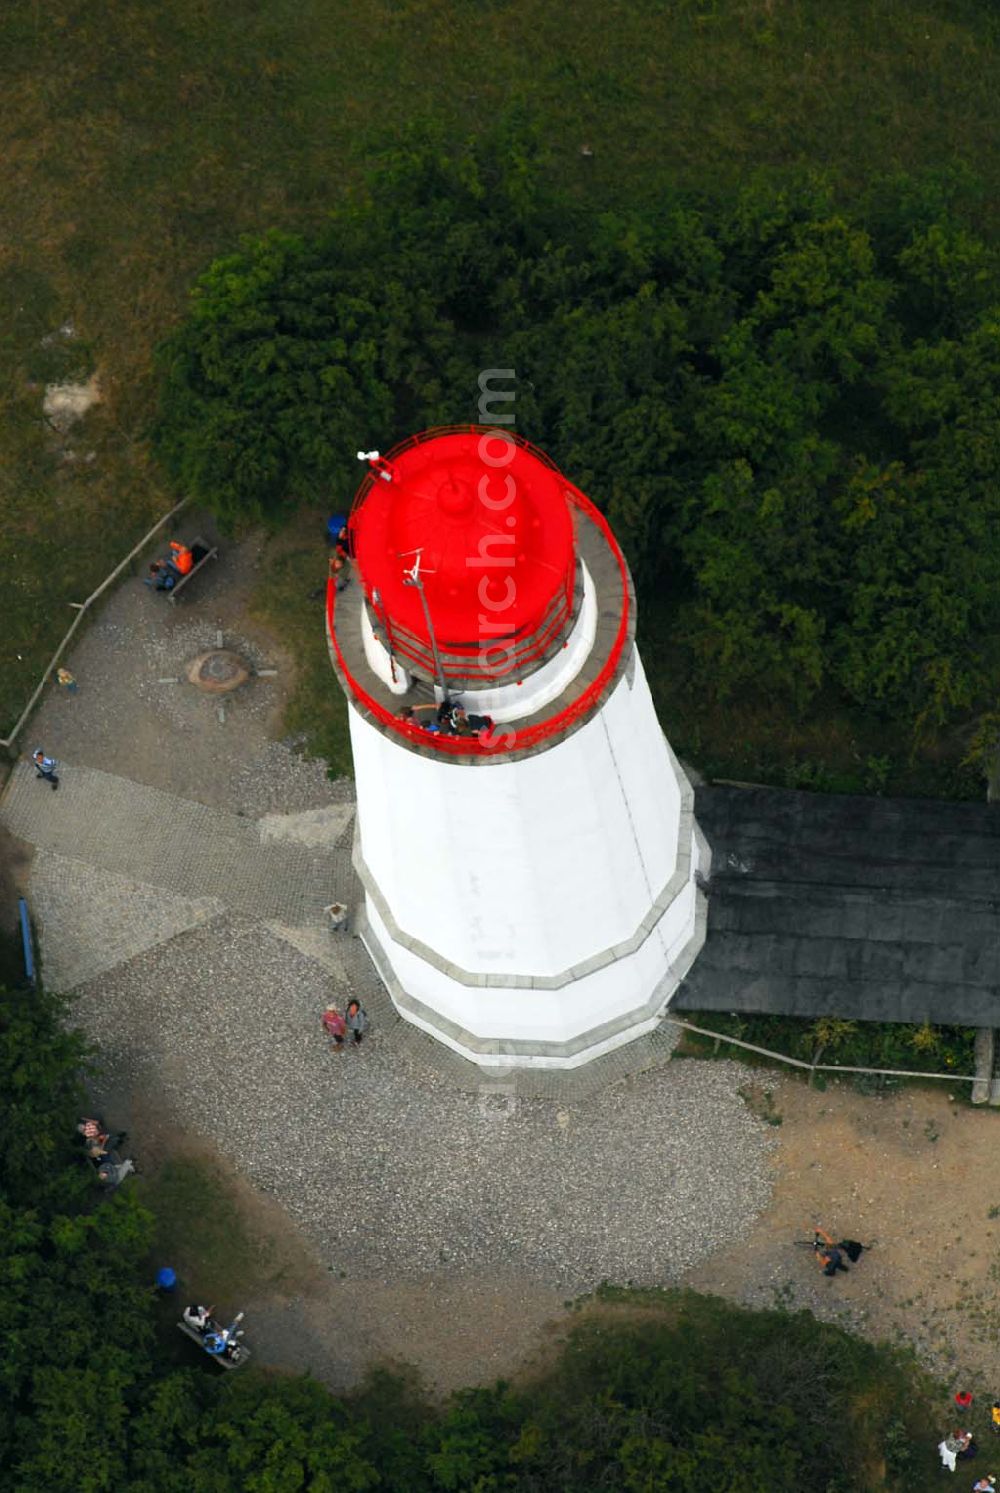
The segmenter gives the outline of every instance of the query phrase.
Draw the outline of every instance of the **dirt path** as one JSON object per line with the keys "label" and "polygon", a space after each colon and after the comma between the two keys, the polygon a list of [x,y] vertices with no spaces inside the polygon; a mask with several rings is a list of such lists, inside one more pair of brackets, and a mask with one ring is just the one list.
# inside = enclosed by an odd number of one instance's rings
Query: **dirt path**
{"label": "dirt path", "polygon": [[[747,1239],[736,1248],[718,1253],[686,1276],[684,1284],[758,1306],[802,1307],[877,1339],[910,1343],[928,1368],[956,1387],[972,1387],[980,1401],[1000,1393],[995,1344],[1000,1320],[1000,1171],[995,1158],[1000,1139],[1000,1114],[953,1101],[946,1086],[907,1089],[887,1097],[869,1098],[837,1085],[820,1094],[789,1078],[756,1074],[752,1080],[759,1092],[771,1088],[774,1113],[782,1116],[779,1145],[771,1157],[776,1177],[772,1201]],[[823,1277],[810,1254],[793,1246],[815,1219],[836,1235],[879,1241],[849,1274]]]}

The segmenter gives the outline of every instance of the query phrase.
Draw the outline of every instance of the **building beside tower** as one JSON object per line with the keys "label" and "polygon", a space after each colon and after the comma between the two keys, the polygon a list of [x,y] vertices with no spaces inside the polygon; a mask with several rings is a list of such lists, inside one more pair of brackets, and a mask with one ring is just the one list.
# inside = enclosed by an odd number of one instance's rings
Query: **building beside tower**
{"label": "building beside tower", "polygon": [[332,660],[348,699],[358,803],[355,862],[365,895],[360,934],[401,1015],[484,1067],[574,1067],[653,1028],[705,940],[705,900],[697,882],[708,875],[708,847],[693,817],[693,792],[658,723],[635,643],[635,596],[626,562],[604,517],[540,452],[508,431],[463,426],[425,432],[370,461],[349,518],[350,581],[328,583],[327,628]]}

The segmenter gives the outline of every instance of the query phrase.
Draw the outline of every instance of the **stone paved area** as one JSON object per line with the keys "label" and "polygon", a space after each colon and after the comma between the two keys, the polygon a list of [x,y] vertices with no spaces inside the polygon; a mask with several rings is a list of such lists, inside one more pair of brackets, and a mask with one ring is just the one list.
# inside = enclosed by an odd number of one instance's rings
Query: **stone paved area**
{"label": "stone paved area", "polygon": [[189,898],[100,869],[78,859],[43,850],[36,853],[31,875],[31,908],[45,951],[45,979],[50,988],[66,993],[165,941],[219,917],[225,907],[221,899],[210,897]]}
{"label": "stone paved area", "polygon": [[397,1016],[357,939],[331,935],[323,909],[334,899],[352,905],[361,893],[350,861],[354,805],[343,802],[288,814],[269,813],[256,820],[186,800],[125,778],[70,763],[61,764],[61,788],[55,793],[37,780],[29,763],[20,763],[0,803],[0,825],[37,848],[32,878],[32,909],[39,928],[45,976],[51,987],[69,993],[86,981],[226,912],[257,920],[333,977],[340,992],[355,991],[424,1073],[468,1090],[576,1102],[624,1078],[667,1062],[677,1037],[670,1025],[579,1069],[565,1072],[484,1072]]}
{"label": "stone paved area", "polygon": [[[25,747],[40,742],[63,763],[56,794],[21,763],[0,800],[0,824],[35,851],[29,891],[48,983],[76,996],[75,1014],[102,1051],[105,1090],[141,1152],[142,1137],[129,1122],[129,1094],[208,1142],[299,1223],[337,1288],[316,1302],[263,1303],[258,1348],[277,1362],[312,1368],[337,1383],[357,1377],[370,1360],[378,1310],[351,1314],[351,1292],[378,1282],[377,1299],[413,1332],[414,1302],[463,1301],[469,1362],[485,1363],[475,1300],[537,1316],[562,1292],[590,1290],[602,1280],[669,1281],[741,1234],[767,1201],[773,1136],[742,1104],[736,1066],[689,1063],[666,1066],[675,1038],[669,1026],[573,1072],[486,1074],[398,1018],[357,939],[328,928],[323,907],[334,899],[353,905],[359,894],[350,861],[353,791],[274,737],[282,691],[262,679],[238,694],[224,723],[194,689],[159,683],[223,631],[254,663],[291,667],[245,620],[245,601],[260,555],[249,545],[210,575],[198,606],[171,611],[136,582],[116,593],[67,663],[81,683],[77,696],[48,696]],[[334,1054],[322,1034],[319,1017],[328,1000],[360,996],[374,1025],[361,1050]],[[301,1326],[309,1318],[313,1348],[303,1361]]]}
{"label": "stone paved area", "polygon": [[[766,1201],[768,1137],[738,1098],[733,1071],[723,1065],[689,1064],[608,1086],[609,1066],[597,1091],[592,1064],[578,1073],[592,1086],[585,1106],[572,1074],[486,1076],[399,1020],[358,942],[325,926],[323,905],[354,895],[349,856],[351,805],[250,819],[67,762],[56,794],[22,763],[0,803],[0,823],[36,847],[35,905],[48,980],[76,990],[78,1018],[102,1049],[109,1084],[120,1093],[156,1090],[182,1127],[210,1137],[247,1178],[282,1202],[339,1275],[377,1274],[383,1281],[445,1273],[521,1272],[551,1287],[581,1292],[607,1276],[651,1283],[676,1277],[713,1247],[732,1241]],[[331,996],[343,1003],[359,993],[374,1023],[362,1049],[334,1053],[320,1031],[320,1015]],[[644,1055],[635,1043],[620,1056],[635,1065]],[[649,1042],[644,1060],[664,1055]]]}
{"label": "stone paved area", "polygon": [[159,886],[195,899],[221,895],[229,906],[242,913],[298,924],[322,921],[322,909],[350,880],[349,809],[334,808],[326,824],[333,843],[304,845],[288,834],[278,839],[271,823],[263,834],[255,821],[170,795],[121,777],[69,764],[61,768],[59,792],[38,781],[30,764],[22,762],[16,769],[4,799],[3,822],[11,832],[39,847],[150,886]]}
{"label": "stone paved area", "polygon": [[[258,540],[223,549],[221,562],[199,576],[194,594],[173,609],[134,577],[113,593],[66,660],[80,685],[74,696],[50,689],[24,740],[25,751],[40,742],[64,764],[62,787],[53,795],[20,766],[0,805],[0,819],[37,850],[35,900],[50,977],[68,991],[81,981],[202,921],[212,912],[202,899],[217,899],[241,916],[258,917],[334,974],[349,968],[356,988],[383,999],[363,949],[353,942],[330,943],[319,911],[328,901],[354,902],[358,894],[348,852],[354,784],[329,780],[323,763],[302,758],[290,743],[274,739],[285,686],[293,666],[270,637],[247,620],[247,603],[265,558]],[[576,1071],[483,1075],[482,1071],[407,1023],[397,1038],[426,1071],[476,1093],[491,1085],[523,1095],[572,1102],[668,1060],[677,1036],[669,1025]],[[215,702],[185,684],[161,682],[183,677],[185,661],[218,642],[219,633],[257,668],[276,666],[278,677],[258,679],[226,699],[226,721],[219,722]],[[344,839],[327,815],[343,811]],[[200,514],[190,522],[207,534],[211,523]]]}
{"label": "stone paved area", "polygon": [[110,1062],[109,1079],[117,1089],[156,1088],[182,1127],[210,1137],[252,1182],[281,1202],[315,1244],[327,1269],[354,1279],[394,1280],[497,1270],[580,1293],[607,1277],[649,1284],[673,1279],[717,1245],[734,1242],[769,1196],[767,1154],[774,1134],[750,1115],[739,1096],[734,1065],[690,1063],[632,1078],[578,1104],[561,1105],[489,1086],[466,1092],[437,1075],[415,1055],[386,998],[364,991],[374,1028],[360,1048],[334,1053],[321,1031],[320,1015],[331,995],[343,999],[357,986],[351,968],[334,973],[261,925],[227,914],[81,987],[76,1010]]}
{"label": "stone paved area", "polygon": [[[66,663],[80,686],[74,695],[50,688],[21,743],[26,755],[38,744],[67,764],[101,770],[188,799],[254,818],[272,812],[285,814],[352,799],[352,784],[329,781],[324,762],[305,760],[279,738],[281,711],[294,663],[248,615],[248,602],[264,562],[260,543],[252,539],[234,548],[223,543],[220,562],[199,575],[174,608],[134,577],[115,590],[84,630]],[[224,699],[225,717],[220,721],[217,701],[184,682],[185,665],[198,654],[217,645],[219,636],[257,669],[273,666],[278,673],[257,678]],[[192,530],[210,531],[201,515],[191,517]],[[322,630],[322,608],[316,603],[317,628]],[[320,551],[320,580],[325,565]]]}

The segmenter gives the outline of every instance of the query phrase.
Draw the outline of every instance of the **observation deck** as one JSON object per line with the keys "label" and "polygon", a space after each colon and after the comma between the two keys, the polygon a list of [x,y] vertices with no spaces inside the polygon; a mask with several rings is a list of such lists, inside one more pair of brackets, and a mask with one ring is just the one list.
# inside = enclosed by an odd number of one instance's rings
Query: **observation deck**
{"label": "observation deck", "polygon": [[[581,606],[583,565],[592,581],[596,600],[596,625],[593,643],[579,669],[560,692],[543,706],[498,724],[490,739],[430,733],[420,725],[399,717],[403,707],[433,705],[436,699],[432,670],[421,676],[405,656],[399,663],[410,668],[411,688],[404,694],[396,693],[378,677],[366,658],[363,628],[364,613],[376,635],[383,634],[383,625],[355,571],[345,589],[338,592],[332,577],[328,582],[326,603],[327,635],[332,664],[352,704],[382,734],[395,737],[418,755],[464,761],[510,761],[537,754],[576,731],[599,710],[629,666],[633,650],[636,612],[633,587],[627,564],[606,520],[585,496],[556,473],[572,522],[573,569],[572,600],[557,636],[546,636],[544,628],[535,631],[542,645],[523,661],[523,676],[515,670],[502,681],[515,688],[563,648]],[[450,697],[476,713],[476,693],[485,685],[466,674],[463,681],[446,677]]]}

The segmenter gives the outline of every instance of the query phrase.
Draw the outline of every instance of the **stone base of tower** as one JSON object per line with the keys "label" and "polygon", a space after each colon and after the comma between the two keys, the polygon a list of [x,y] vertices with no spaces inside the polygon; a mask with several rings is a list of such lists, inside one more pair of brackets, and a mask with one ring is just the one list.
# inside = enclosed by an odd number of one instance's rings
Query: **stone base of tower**
{"label": "stone base of tower", "polygon": [[378,907],[381,898],[369,892],[355,927],[400,1015],[473,1063],[488,1069],[573,1069],[634,1040],[655,1028],[705,941],[708,902],[696,882],[709,877],[710,850],[690,811],[689,787],[687,813],[682,810],[683,838],[673,879],[651,910],[632,947],[599,952],[568,981],[515,978],[512,984],[496,973],[477,977],[449,965],[399,931],[391,931]]}

